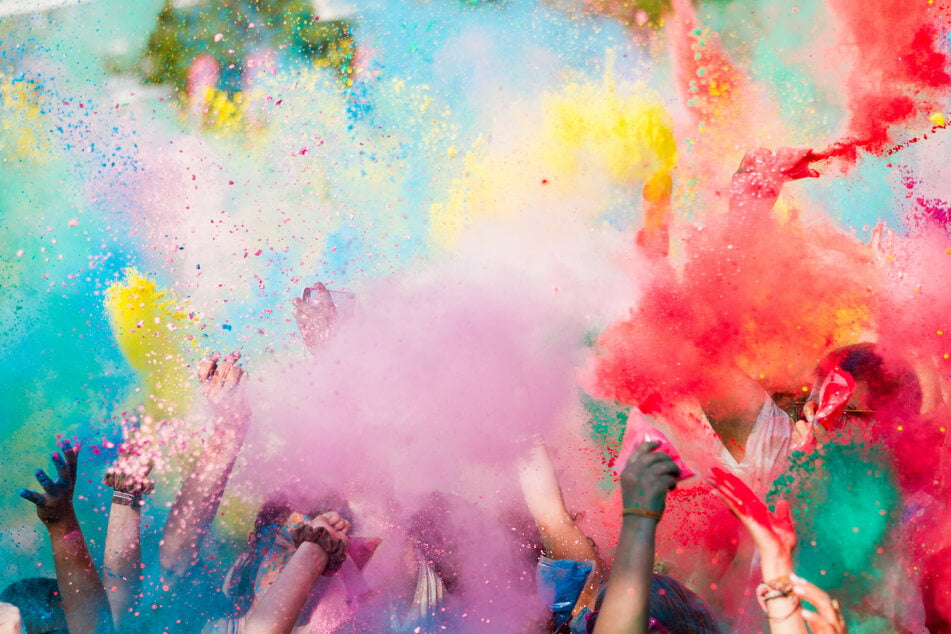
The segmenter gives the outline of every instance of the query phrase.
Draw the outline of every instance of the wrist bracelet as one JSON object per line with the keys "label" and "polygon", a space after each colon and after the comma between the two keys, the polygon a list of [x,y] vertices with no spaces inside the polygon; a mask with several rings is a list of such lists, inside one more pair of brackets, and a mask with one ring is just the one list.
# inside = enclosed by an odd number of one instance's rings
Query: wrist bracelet
{"label": "wrist bracelet", "polygon": [[775,623],[782,622],[788,619],[794,615],[794,614],[798,613],[801,607],[801,603],[799,597],[791,597],[793,600],[793,606],[790,612],[780,617],[776,617],[770,616],[767,612],[766,616],[768,621]]}
{"label": "wrist bracelet", "polygon": [[[788,576],[784,576],[767,582],[760,583],[757,587],[756,594],[759,605],[770,621],[783,621],[787,619],[799,609],[800,605],[798,597],[793,596],[792,584]],[[770,617],[768,614],[768,602],[780,598],[792,598],[794,605],[792,611],[788,614],[782,617]]]}
{"label": "wrist bracelet", "polygon": [[622,516],[635,515],[653,519],[659,522],[662,518],[662,514],[652,511],[635,507],[624,507],[622,511]]}
{"label": "wrist bracelet", "polygon": [[123,505],[137,508],[142,506],[142,497],[140,496],[116,490],[113,494],[112,499],[112,503],[115,504]]}

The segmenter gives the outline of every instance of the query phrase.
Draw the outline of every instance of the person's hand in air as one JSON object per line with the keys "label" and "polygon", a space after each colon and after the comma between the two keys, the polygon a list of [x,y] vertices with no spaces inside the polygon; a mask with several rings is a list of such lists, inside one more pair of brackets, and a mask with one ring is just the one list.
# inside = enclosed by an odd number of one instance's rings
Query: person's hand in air
{"label": "person's hand in air", "polygon": [[238,362],[241,357],[240,352],[234,351],[223,358],[217,353],[205,357],[198,363],[198,374],[203,394],[218,418],[228,420],[240,425],[246,425],[250,417],[250,409],[247,402],[244,388],[247,378],[247,374]]}
{"label": "person's hand in air", "polygon": [[869,245],[873,263],[879,267],[883,268],[893,263],[895,258],[894,254],[895,250],[895,234],[887,225],[884,221],[879,221],[871,232],[871,236]]}
{"label": "person's hand in air", "polygon": [[832,598],[820,588],[802,578],[795,575],[790,575],[792,583],[792,590],[801,601],[806,601],[816,608],[816,612],[805,608],[801,608],[801,613],[813,634],[846,634],[848,629],[843,615],[841,606],[837,600]]}
{"label": "person's hand in air", "polygon": [[152,492],[155,487],[154,482],[149,476],[154,463],[150,439],[137,427],[133,427],[125,435],[125,439],[119,448],[118,458],[107,469],[103,479],[105,485],[117,491],[139,498]]}
{"label": "person's hand in air", "polygon": [[825,438],[824,429],[815,421],[816,403],[813,401],[807,401],[803,406],[801,412],[802,417],[793,424],[790,447],[792,451],[810,452],[816,448],[819,442],[820,437]]}
{"label": "person's hand in air", "polygon": [[765,503],[757,497],[753,491],[735,475],[717,467],[713,467],[709,480],[717,492],[737,518],[741,521],[750,533],[763,559],[783,559],[791,562],[792,553],[797,543],[797,539],[790,512],[789,504],[784,500],[777,502],[775,512],[770,512]]}
{"label": "person's hand in air", "polygon": [[665,509],[667,493],[676,486],[680,470],[668,454],[656,450],[660,443],[650,442],[641,444],[630,457],[621,474],[621,484],[623,505],[625,515],[641,515],[659,520]]}
{"label": "person's hand in air", "polygon": [[313,285],[304,289],[301,297],[293,300],[294,309],[293,313],[299,329],[306,345],[311,352],[316,351],[331,335],[338,318],[337,309],[329,291],[323,283],[318,282]]}
{"label": "person's hand in air", "polygon": [[314,543],[322,549],[327,555],[327,563],[322,573],[324,575],[332,575],[338,571],[346,559],[349,548],[349,538],[348,533],[351,527],[350,522],[341,517],[336,511],[329,511],[296,527],[292,535],[294,543],[299,547],[306,542]]}
{"label": "person's hand in air", "polygon": [[40,520],[47,524],[58,521],[68,516],[75,515],[72,502],[77,475],[78,454],[80,449],[80,445],[72,445],[67,439],[56,443],[60,450],[52,453],[50,457],[56,469],[58,479],[52,480],[41,467],[35,470],[35,476],[43,490],[43,494],[27,489],[21,489],[19,493],[21,497],[34,503]]}
{"label": "person's hand in air", "polygon": [[787,182],[804,178],[815,178],[820,174],[809,165],[819,159],[810,149],[798,148],[781,148],[773,152],[765,148],[755,148],[746,154],[732,180],[730,206],[733,212],[752,206],[765,210],[771,209],[777,198],[783,185]]}

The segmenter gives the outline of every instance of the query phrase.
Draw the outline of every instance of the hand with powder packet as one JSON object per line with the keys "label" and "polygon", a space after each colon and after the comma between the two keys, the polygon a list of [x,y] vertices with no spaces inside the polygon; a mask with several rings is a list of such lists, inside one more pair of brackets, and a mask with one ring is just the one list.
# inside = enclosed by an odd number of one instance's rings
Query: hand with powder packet
{"label": "hand with powder packet", "polygon": [[852,375],[835,365],[824,378],[815,397],[819,402],[811,400],[805,403],[802,409],[803,420],[798,420],[793,429],[791,450],[809,452],[818,445],[826,442],[831,434],[840,424],[841,419],[856,388]]}
{"label": "hand with powder packet", "polygon": [[621,446],[615,464],[615,468],[618,474],[622,472],[637,449],[645,443],[656,443],[658,451],[667,454],[680,470],[678,481],[684,480],[692,477],[696,474],[683,460],[671,441],[658,429],[651,424],[639,409],[633,408],[629,413]]}
{"label": "hand with powder packet", "polygon": [[650,604],[657,524],[662,520],[668,492],[676,487],[680,469],[670,456],[659,450],[659,442],[646,442],[637,447],[624,465],[621,474],[622,504],[622,526],[618,541],[617,552],[594,628],[594,634],[629,632],[648,632],[652,622]]}
{"label": "hand with powder packet", "polygon": [[621,473],[621,485],[624,510],[644,512],[650,517],[662,515],[666,507],[666,498],[670,490],[674,489],[682,473],[680,468],[670,455],[660,449],[661,442],[643,442],[627,460]]}

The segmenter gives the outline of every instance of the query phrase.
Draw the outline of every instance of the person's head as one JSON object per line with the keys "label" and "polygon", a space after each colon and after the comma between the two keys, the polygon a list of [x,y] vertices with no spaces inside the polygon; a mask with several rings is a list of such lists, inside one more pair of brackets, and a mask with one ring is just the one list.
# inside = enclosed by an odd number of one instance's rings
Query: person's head
{"label": "person's head", "polygon": [[506,534],[509,539],[509,546],[513,555],[511,563],[516,591],[528,593],[533,592],[536,581],[536,570],[540,557],[544,555],[545,551],[539,530],[532,516],[523,508],[509,510],[501,515],[501,524],[506,530]]}
{"label": "person's head", "polygon": [[51,633],[60,634],[68,634],[67,624],[57,581],[51,578],[27,578],[10,584],[0,594],[0,602],[13,604],[19,609],[23,625],[29,634]]}
{"label": "person's head", "polygon": [[458,583],[459,574],[456,563],[458,547],[453,535],[452,517],[449,502],[444,496],[435,493],[426,499],[421,508],[410,517],[407,527],[407,543],[416,559],[432,568],[440,578],[447,593],[453,593]]}
{"label": "person's head", "polygon": [[823,379],[836,367],[848,373],[855,382],[855,390],[848,404],[842,423],[859,419],[883,420],[888,419],[910,419],[919,414],[922,403],[922,389],[916,374],[910,365],[899,359],[886,359],[873,343],[861,343],[834,350],[821,360],[818,367],[818,378],[812,394],[814,400]]}
{"label": "person's head", "polygon": [[259,508],[253,527],[248,536],[248,547],[232,567],[225,580],[225,593],[233,601],[236,614],[241,615],[248,611],[255,596],[274,583],[283,567],[296,550],[291,532],[301,524],[330,511],[335,511],[352,523],[352,513],[347,502],[337,494],[332,492],[322,497],[305,500],[297,499],[292,503],[289,497],[282,494],[272,496]]}
{"label": "person's head", "polygon": [[[668,576],[654,573],[651,585],[649,611],[650,622],[648,631],[672,634],[718,634],[720,630],[713,616],[700,598],[676,580]],[[602,588],[597,600],[594,613],[587,619],[586,630],[589,634],[593,632],[597,618],[597,613],[604,599],[606,588]]]}
{"label": "person's head", "polygon": [[719,631],[715,620],[700,598],[676,580],[666,575],[654,574],[651,585],[650,616],[671,634],[698,634],[715,633]]}

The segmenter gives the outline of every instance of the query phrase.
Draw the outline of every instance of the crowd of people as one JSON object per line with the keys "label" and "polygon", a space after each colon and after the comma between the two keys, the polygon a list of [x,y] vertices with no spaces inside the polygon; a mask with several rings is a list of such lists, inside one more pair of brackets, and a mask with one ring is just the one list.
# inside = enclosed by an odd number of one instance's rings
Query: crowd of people
{"label": "crowd of people", "polygon": [[[460,560],[450,525],[452,509],[444,494],[434,493],[409,519],[399,548],[403,564],[384,582],[370,585],[364,576],[381,541],[355,536],[359,522],[348,500],[328,489],[296,500],[283,495],[267,499],[248,521],[247,546],[230,565],[213,568],[201,557],[254,413],[243,391],[247,376],[238,353],[208,356],[199,363],[197,377],[213,416],[201,458],[186,475],[168,514],[159,548],[161,593],[144,587],[140,513],[155,485],[150,478],[151,461],[141,429],[129,434],[103,480],[113,491],[102,567],[93,562],[73,505],[81,447],[65,439],[51,456],[55,475],[36,469],[40,491],[21,490],[21,496],[34,504],[52,545],[56,579],[25,578],[0,593],[2,631],[67,632],[149,631],[157,613],[173,614],[160,631],[251,632],[333,631],[384,632],[496,631],[490,624],[469,625],[450,598],[467,592],[467,562]],[[766,503],[772,482],[787,475],[791,457],[820,454],[824,447],[858,438],[884,438],[898,421],[911,428],[922,413],[924,377],[909,364],[884,355],[870,342],[831,351],[818,364],[813,388],[792,416],[736,365],[709,369],[729,391],[691,395],[701,407],[715,462],[699,470],[700,481],[739,522],[725,525],[713,514],[706,532],[728,534],[718,546],[703,540],[695,558],[669,575],[657,571],[656,547],[677,485],[693,473],[667,438],[632,411],[616,471],[620,485],[620,532],[613,558],[605,555],[567,507],[546,439],[538,437],[524,445],[518,475],[526,512],[533,521],[522,540],[536,574],[509,587],[538,598],[539,613],[527,612],[520,631],[591,633],[765,631],[775,634],[847,632],[846,608],[814,582],[796,575],[797,525],[787,500]],[[768,213],[784,181],[812,176],[809,151],[751,152],[735,178],[731,206],[738,215]],[[930,632],[951,631],[940,582],[950,549],[936,542],[907,554],[920,573],[903,581]],[[941,527],[943,488],[934,466],[913,469],[930,458],[896,455],[905,507],[906,531],[922,525]],[[328,289],[317,283],[294,303],[305,344],[315,350],[333,333],[336,309]],[[641,236],[640,244],[664,254],[666,237]],[[726,568],[743,572],[728,590]],[[703,600],[718,588],[730,600]],[[942,446],[943,436],[924,440],[933,447]],[[907,627],[895,620],[895,632]]]}

